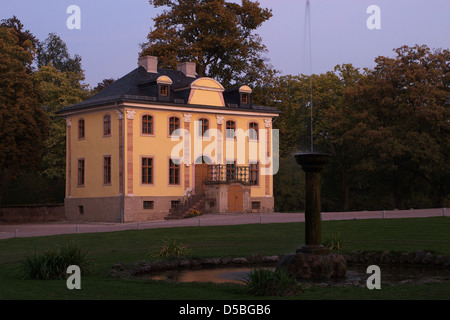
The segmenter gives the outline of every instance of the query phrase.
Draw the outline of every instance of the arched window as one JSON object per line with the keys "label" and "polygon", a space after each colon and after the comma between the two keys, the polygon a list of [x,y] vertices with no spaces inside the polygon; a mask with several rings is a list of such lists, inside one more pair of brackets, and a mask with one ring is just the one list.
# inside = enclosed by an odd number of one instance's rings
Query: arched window
{"label": "arched window", "polygon": [[202,118],[200,119],[199,120],[199,134],[203,137],[208,137],[209,135],[209,131],[208,133],[209,127],[209,123],[208,119]]}
{"label": "arched window", "polygon": [[180,129],[180,118],[175,116],[169,118],[169,135],[174,135],[174,131],[178,129]]}
{"label": "arched window", "polygon": [[230,121],[226,121],[226,137],[229,138],[233,138],[235,137],[236,123],[234,121],[228,120]]}
{"label": "arched window", "polygon": [[252,140],[258,140],[258,123],[254,122],[251,122],[249,125],[249,139]]}
{"label": "arched window", "polygon": [[103,119],[103,123],[104,133],[103,131],[104,136],[108,136],[111,135],[111,116],[109,115],[105,115]]}
{"label": "arched window", "polygon": [[150,115],[143,115],[142,118],[142,134],[153,134],[154,128],[153,117]]}

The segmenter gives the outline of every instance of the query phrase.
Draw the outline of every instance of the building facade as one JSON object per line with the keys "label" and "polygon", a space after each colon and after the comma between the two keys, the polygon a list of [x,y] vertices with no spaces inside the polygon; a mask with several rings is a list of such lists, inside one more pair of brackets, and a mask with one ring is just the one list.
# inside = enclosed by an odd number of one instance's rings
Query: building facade
{"label": "building facade", "polygon": [[226,89],[214,79],[196,77],[195,64],[183,63],[178,65],[177,70],[159,69],[156,57],[146,56],[140,58],[136,69],[93,96],[81,103],[64,108],[60,113],[67,120],[66,189],[65,209],[67,219],[75,221],[130,222],[182,217],[194,209],[207,213],[244,212],[273,212],[273,181],[274,165],[272,123],[280,112],[272,108],[254,105],[251,98],[252,89],[245,85],[235,88]]}

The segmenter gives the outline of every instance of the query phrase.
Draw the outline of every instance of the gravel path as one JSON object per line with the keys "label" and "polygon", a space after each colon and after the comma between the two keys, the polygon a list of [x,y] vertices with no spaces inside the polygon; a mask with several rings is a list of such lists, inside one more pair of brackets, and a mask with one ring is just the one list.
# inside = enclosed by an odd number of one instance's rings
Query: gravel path
{"label": "gravel path", "polygon": [[[93,223],[71,222],[38,223],[28,224],[6,224],[0,223],[0,239],[4,239],[18,237],[31,237],[64,234],[104,232],[158,228],[167,228],[191,226],[204,226],[227,225],[281,223],[300,222],[304,221],[304,213],[276,213],[258,214],[254,213],[252,214],[209,214],[194,218],[179,220],[163,220],[142,222],[124,223]],[[419,217],[450,216],[450,211],[445,208],[439,208],[437,209],[397,210],[387,211],[371,211],[349,212],[326,212],[322,213],[322,220],[382,219],[385,218],[410,218]]]}

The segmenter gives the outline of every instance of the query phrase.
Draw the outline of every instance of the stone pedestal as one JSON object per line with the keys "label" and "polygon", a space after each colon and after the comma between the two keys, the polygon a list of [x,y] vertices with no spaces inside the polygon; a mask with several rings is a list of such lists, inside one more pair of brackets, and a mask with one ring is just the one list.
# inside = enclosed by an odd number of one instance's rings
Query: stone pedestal
{"label": "stone pedestal", "polygon": [[320,279],[331,279],[344,277],[347,269],[347,264],[345,258],[341,255],[331,253],[325,254],[314,254],[299,252],[294,255],[288,255],[282,258],[277,268],[284,268],[298,279],[309,279],[313,280]]}
{"label": "stone pedestal", "polygon": [[306,244],[296,250],[296,253],[314,254],[318,255],[329,254],[331,253],[331,250],[328,248],[322,245],[306,245]]}
{"label": "stone pedestal", "polygon": [[280,263],[278,268],[285,268],[298,279],[324,279],[337,278],[345,276],[347,267],[346,261],[344,257],[336,254],[332,254],[330,250],[322,245],[321,238],[321,225],[320,172],[329,160],[330,156],[325,154],[315,153],[300,153],[295,155],[296,162],[301,165],[305,175],[305,195],[306,199],[305,206],[305,244],[296,250],[296,254],[285,256]]}
{"label": "stone pedestal", "polygon": [[325,154],[315,153],[300,153],[295,155],[296,162],[301,165],[303,170],[305,173],[305,245],[297,250],[297,252],[324,254],[331,252],[328,249],[322,246],[321,237],[321,216],[320,173],[329,160],[330,156]]}

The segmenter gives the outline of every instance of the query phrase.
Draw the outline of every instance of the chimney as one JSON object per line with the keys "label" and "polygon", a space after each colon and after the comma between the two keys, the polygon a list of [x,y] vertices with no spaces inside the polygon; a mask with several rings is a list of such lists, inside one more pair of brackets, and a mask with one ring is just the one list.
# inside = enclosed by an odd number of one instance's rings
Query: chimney
{"label": "chimney", "polygon": [[158,73],[157,69],[158,63],[158,58],[154,56],[143,56],[138,58],[138,65],[141,66],[142,66],[146,69],[148,73]]}
{"label": "chimney", "polygon": [[196,64],[191,62],[185,62],[183,63],[179,63],[177,66],[177,70],[183,72],[187,77],[191,77],[195,78],[196,76]]}

